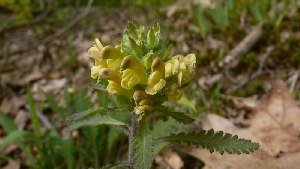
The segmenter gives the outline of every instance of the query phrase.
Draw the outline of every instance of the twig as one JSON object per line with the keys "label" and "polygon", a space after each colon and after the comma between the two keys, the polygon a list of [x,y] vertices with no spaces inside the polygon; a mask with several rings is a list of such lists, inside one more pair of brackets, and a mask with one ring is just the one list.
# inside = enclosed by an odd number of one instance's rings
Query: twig
{"label": "twig", "polygon": [[66,26],[54,33],[53,35],[49,36],[42,41],[42,42],[40,43],[45,44],[60,36],[66,32],[66,31],[72,27],[83,18],[88,15],[90,9],[93,2],[93,0],[89,0],[85,9],[78,17],[73,20]]}
{"label": "twig", "polygon": [[37,114],[39,119],[43,122],[44,126],[48,129],[53,129],[54,127],[53,126],[47,117],[43,114],[41,113],[43,112],[38,111]]}
{"label": "twig", "polygon": [[47,37],[43,40],[41,42],[35,43],[31,45],[27,46],[23,46],[19,47],[19,49],[8,54],[10,55],[14,55],[30,49],[36,47],[37,45],[41,45],[46,44],[50,42],[54,39],[62,35],[69,29],[72,27],[83,18],[88,15],[89,11],[90,11],[93,0],[89,0],[87,4],[87,5],[82,13],[78,17],[73,20],[66,26],[56,32],[52,35]]}
{"label": "twig", "polygon": [[269,46],[266,50],[266,51],[263,56],[262,54],[259,64],[259,66],[258,70],[246,78],[237,85],[233,87],[233,90],[237,90],[241,88],[245,85],[250,81],[254,79],[258,76],[262,74],[263,73],[263,69],[265,62],[267,58],[274,49],[276,47],[272,46]]}
{"label": "twig", "polygon": [[237,64],[240,57],[241,56],[247,53],[254,45],[259,39],[261,37],[262,33],[262,29],[265,22],[261,22],[256,26],[254,28],[236,47],[230,51],[228,55],[226,55],[224,59],[217,64],[221,67],[233,67]]}
{"label": "twig", "polygon": [[295,74],[291,76],[293,77],[290,78],[291,83],[289,91],[292,92],[293,92],[294,88],[295,90],[296,83],[298,79],[299,75],[299,70],[298,70],[294,73]]}

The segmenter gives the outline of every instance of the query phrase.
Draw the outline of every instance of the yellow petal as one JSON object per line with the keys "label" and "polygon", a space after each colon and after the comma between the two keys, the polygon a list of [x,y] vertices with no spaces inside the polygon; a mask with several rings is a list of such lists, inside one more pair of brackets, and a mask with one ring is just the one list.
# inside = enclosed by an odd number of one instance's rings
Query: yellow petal
{"label": "yellow petal", "polygon": [[124,71],[123,70],[121,85],[122,87],[129,90],[136,86],[136,85],[141,83],[141,79],[139,75],[133,70],[132,69],[128,69]]}
{"label": "yellow petal", "polygon": [[158,92],[166,85],[166,81],[163,78],[165,77],[158,71],[153,71],[155,72],[151,73],[148,79],[148,85],[145,90],[146,93],[152,95],[156,94]]}
{"label": "yellow petal", "polygon": [[137,85],[137,84],[146,85],[147,83],[147,75],[144,69],[144,68],[138,59],[132,56],[126,56],[123,60],[121,64],[122,80],[121,84],[123,88],[127,89],[131,89]]}
{"label": "yellow petal", "polygon": [[90,57],[97,61],[98,60],[100,60],[101,51],[97,48],[95,47],[91,47],[91,49],[90,47],[88,51],[89,57]]}
{"label": "yellow petal", "polygon": [[180,61],[179,63],[178,57],[176,57],[174,56],[171,60],[167,61],[165,65],[165,77],[169,77],[178,73],[179,71],[180,65]]}
{"label": "yellow petal", "polygon": [[132,98],[133,92],[132,90],[127,90],[123,88],[122,88],[120,84],[114,81],[108,80],[109,83],[107,87],[107,90],[109,94],[115,94],[124,95],[130,98]]}
{"label": "yellow petal", "polygon": [[165,66],[163,61],[158,57],[156,57],[153,61],[151,67],[152,71],[159,71],[164,77],[165,71]]}
{"label": "yellow petal", "polygon": [[122,61],[125,56],[120,50],[111,46],[108,46],[104,47],[101,53],[100,58],[104,60],[106,60],[108,67],[109,68],[113,70],[118,72],[120,70],[120,66]]}

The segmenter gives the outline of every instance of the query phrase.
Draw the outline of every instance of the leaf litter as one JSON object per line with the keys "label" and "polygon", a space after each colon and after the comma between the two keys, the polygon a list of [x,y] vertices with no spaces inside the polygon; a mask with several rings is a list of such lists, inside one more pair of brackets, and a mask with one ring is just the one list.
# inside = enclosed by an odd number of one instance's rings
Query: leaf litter
{"label": "leaf litter", "polygon": [[[272,88],[268,95],[261,100],[253,103],[253,99],[245,99],[244,107],[252,109],[248,119],[250,123],[249,127],[245,128],[240,128],[236,126],[229,120],[223,117],[213,114],[209,114],[201,120],[202,122],[203,129],[207,130],[211,128],[215,130],[222,130],[229,133],[238,135],[240,137],[253,140],[261,145],[260,149],[249,155],[228,155],[230,154],[221,155],[217,153],[211,153],[207,150],[195,148],[184,148],[183,151],[201,160],[205,163],[205,169],[255,169],[278,168],[284,168],[295,169],[300,167],[300,125],[299,121],[300,117],[300,109],[296,102],[290,95],[288,88],[282,80],[277,80],[273,82]],[[248,105],[247,101],[251,101]]]}

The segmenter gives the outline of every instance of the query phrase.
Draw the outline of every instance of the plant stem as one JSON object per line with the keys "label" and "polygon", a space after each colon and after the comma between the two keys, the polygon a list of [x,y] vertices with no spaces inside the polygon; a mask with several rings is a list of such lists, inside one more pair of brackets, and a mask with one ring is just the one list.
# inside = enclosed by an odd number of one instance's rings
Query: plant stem
{"label": "plant stem", "polygon": [[129,130],[129,135],[128,140],[129,138],[128,158],[128,163],[131,164],[132,160],[132,148],[133,148],[132,146],[134,137],[136,132],[137,122],[137,117],[135,113],[136,112],[132,112],[131,119],[131,126]]}

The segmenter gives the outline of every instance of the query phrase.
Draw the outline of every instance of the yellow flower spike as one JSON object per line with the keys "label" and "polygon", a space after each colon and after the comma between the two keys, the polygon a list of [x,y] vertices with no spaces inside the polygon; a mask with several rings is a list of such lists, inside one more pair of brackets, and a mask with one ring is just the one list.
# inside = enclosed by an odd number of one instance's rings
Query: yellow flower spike
{"label": "yellow flower spike", "polygon": [[163,62],[160,58],[156,57],[152,63],[151,70],[152,68],[152,72],[150,75],[148,79],[148,85],[145,90],[146,93],[150,95],[153,95],[160,91],[166,84],[166,81],[164,80],[165,74],[165,67]]}
{"label": "yellow flower spike", "polygon": [[108,80],[109,83],[107,87],[107,90],[109,94],[115,94],[124,95],[128,97],[128,98],[132,98],[133,94],[133,91],[131,90],[127,90],[121,87],[120,83],[114,81]]}
{"label": "yellow flower spike", "polygon": [[129,90],[136,86],[138,84],[146,85],[147,83],[147,75],[144,69],[144,68],[138,59],[132,56],[126,56],[123,60],[121,64],[122,79],[121,84],[122,87]]}
{"label": "yellow flower spike", "polygon": [[179,87],[177,83],[173,83],[170,87],[166,92],[167,96],[169,101],[175,101],[173,102],[180,100],[181,96],[182,98],[183,92]]}
{"label": "yellow flower spike", "polygon": [[120,70],[120,66],[122,61],[125,56],[119,49],[113,47],[108,45],[109,46],[104,47],[101,53],[100,58],[104,60],[106,60],[108,67],[109,68],[117,72]]}
{"label": "yellow flower spike", "polygon": [[98,79],[103,80],[109,80],[114,81],[119,83],[121,82],[121,78],[120,74],[116,72],[111,69],[107,68],[103,68],[99,70],[99,75]]}
{"label": "yellow flower spike", "polygon": [[139,115],[139,119],[141,119],[143,115],[146,111],[152,112],[153,110],[153,105],[151,97],[143,91],[142,90],[138,90],[134,92],[133,97],[136,105],[135,110],[136,114]]}

